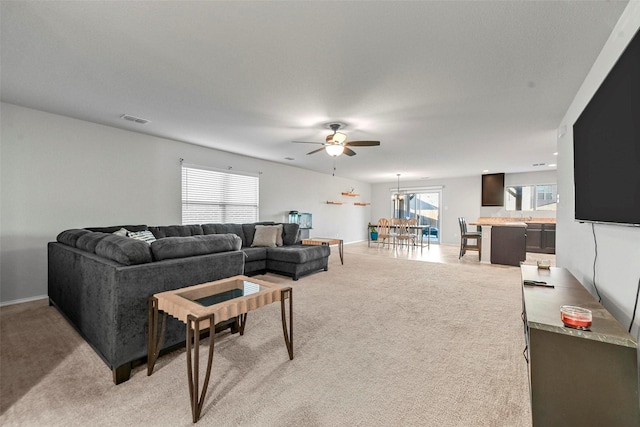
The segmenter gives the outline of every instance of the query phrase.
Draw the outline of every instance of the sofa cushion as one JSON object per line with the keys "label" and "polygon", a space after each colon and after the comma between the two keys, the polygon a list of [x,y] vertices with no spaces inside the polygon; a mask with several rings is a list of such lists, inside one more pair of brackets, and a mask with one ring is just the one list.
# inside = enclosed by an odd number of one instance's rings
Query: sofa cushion
{"label": "sofa cushion", "polygon": [[255,261],[262,260],[266,259],[267,255],[267,247],[250,247],[248,248],[244,248],[242,249],[245,254],[245,262],[250,262]]}
{"label": "sofa cushion", "polygon": [[98,244],[101,240],[107,236],[113,236],[109,233],[99,232],[89,232],[78,237],[76,244],[76,248],[92,253],[95,253],[95,249]]}
{"label": "sofa cushion", "polygon": [[56,240],[60,243],[62,243],[68,246],[76,247],[76,243],[79,237],[85,234],[90,233],[90,231],[85,229],[69,229],[71,230],[66,230],[62,232],[57,236]]}
{"label": "sofa cushion", "polygon": [[147,263],[152,261],[151,251],[148,243],[143,241],[127,237],[110,234],[100,240],[95,248],[95,254],[114,261],[124,265],[134,265]]}
{"label": "sofa cushion", "polygon": [[158,261],[166,259],[171,259],[237,250],[241,249],[241,238],[233,234],[211,234],[209,235],[200,235],[184,237],[169,237],[156,240],[151,245],[151,250],[155,259]]}
{"label": "sofa cushion", "polygon": [[244,263],[255,261],[259,261],[267,258],[267,248],[261,247],[257,247],[255,248],[242,248],[242,252],[244,252]]}
{"label": "sofa cushion", "polygon": [[247,224],[242,224],[244,234],[243,247],[251,247],[253,240],[255,232],[255,224],[251,223],[245,223]]}
{"label": "sofa cushion", "polygon": [[208,224],[203,224],[201,225],[203,232],[203,234],[207,235],[210,234],[217,234],[216,225],[218,225],[214,223],[210,223]]}
{"label": "sofa cushion", "polygon": [[277,247],[277,235],[279,230],[277,227],[256,225],[255,230],[253,241],[251,247]]}
{"label": "sofa cushion", "polygon": [[85,227],[85,229],[96,232],[101,232],[110,234],[115,232],[123,228],[131,232],[147,230],[149,226],[145,225],[117,225],[119,226],[101,227]]}
{"label": "sofa cushion", "polygon": [[293,223],[283,223],[283,243],[285,246],[290,245],[294,245],[299,242],[299,224]]}
{"label": "sofa cushion", "polygon": [[216,234],[225,234],[230,233],[235,234],[240,237],[244,244],[245,239],[244,232],[242,224],[216,224]]}
{"label": "sofa cushion", "polygon": [[272,248],[267,248],[267,259],[272,260],[300,264],[305,263],[310,261],[330,256],[330,247],[326,245],[309,246],[297,245],[292,246],[287,246]]}
{"label": "sofa cushion", "polygon": [[195,224],[197,225],[181,225],[159,226],[153,226],[149,227],[149,229],[157,239],[168,237],[184,237],[198,235],[204,235],[202,227],[203,226]]}

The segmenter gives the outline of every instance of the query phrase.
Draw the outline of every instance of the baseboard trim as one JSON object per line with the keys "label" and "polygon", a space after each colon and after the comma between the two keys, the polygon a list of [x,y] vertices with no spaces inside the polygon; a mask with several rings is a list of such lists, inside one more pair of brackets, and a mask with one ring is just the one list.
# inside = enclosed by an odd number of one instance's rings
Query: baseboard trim
{"label": "baseboard trim", "polygon": [[26,298],[15,300],[4,302],[0,302],[0,307],[6,306],[23,303],[36,301],[44,299],[48,299],[48,295],[40,295],[42,296],[37,296]]}

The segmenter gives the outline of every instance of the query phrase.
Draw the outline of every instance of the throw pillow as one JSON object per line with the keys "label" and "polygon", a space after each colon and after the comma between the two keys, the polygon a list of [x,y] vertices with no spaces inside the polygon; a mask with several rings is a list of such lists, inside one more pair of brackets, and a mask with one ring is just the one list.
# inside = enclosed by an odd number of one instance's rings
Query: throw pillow
{"label": "throw pillow", "polygon": [[144,241],[145,242],[150,245],[152,242],[156,240],[155,236],[148,230],[143,230],[145,231],[131,232],[128,233],[128,237],[135,239]]}
{"label": "throw pillow", "polygon": [[277,238],[278,228],[270,226],[260,226],[256,225],[255,232],[252,247],[277,247]]}
{"label": "throw pillow", "polygon": [[112,234],[120,236],[126,237],[129,232],[128,230],[124,228],[120,228],[120,229],[112,233]]}
{"label": "throw pillow", "polygon": [[279,224],[277,225],[256,225],[256,230],[259,228],[271,228],[276,229],[276,246],[283,246],[283,224]]}

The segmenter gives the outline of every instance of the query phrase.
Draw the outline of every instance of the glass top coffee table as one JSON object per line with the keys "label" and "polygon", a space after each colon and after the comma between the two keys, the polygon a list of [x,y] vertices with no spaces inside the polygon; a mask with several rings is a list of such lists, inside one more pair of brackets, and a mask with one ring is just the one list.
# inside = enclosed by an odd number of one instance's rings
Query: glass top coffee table
{"label": "glass top coffee table", "polygon": [[[151,375],[160,352],[164,335],[167,313],[186,324],[187,368],[191,408],[194,424],[199,419],[208,386],[213,358],[214,344],[214,328],[216,324],[231,319],[237,319],[240,335],[243,335],[248,312],[278,301],[281,303],[281,315],[284,338],[290,360],[293,359],[292,312],[292,288],[279,285],[243,276],[235,276],[230,278],[155,294],[149,298],[149,310],[148,359],[147,374]],[[199,343],[200,331],[209,328],[209,351],[205,377],[202,389],[199,392]],[[164,311],[160,332],[158,334],[159,311]],[[287,326],[285,301],[288,299],[289,322]]]}

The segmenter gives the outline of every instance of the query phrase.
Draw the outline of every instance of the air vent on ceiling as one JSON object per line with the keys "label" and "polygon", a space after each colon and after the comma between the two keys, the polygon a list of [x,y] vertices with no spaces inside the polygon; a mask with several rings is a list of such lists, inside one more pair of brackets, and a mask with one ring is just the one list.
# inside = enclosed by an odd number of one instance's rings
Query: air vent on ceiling
{"label": "air vent on ceiling", "polygon": [[120,117],[125,120],[126,120],[140,124],[146,124],[150,123],[150,120],[145,119],[126,114],[124,114]]}

